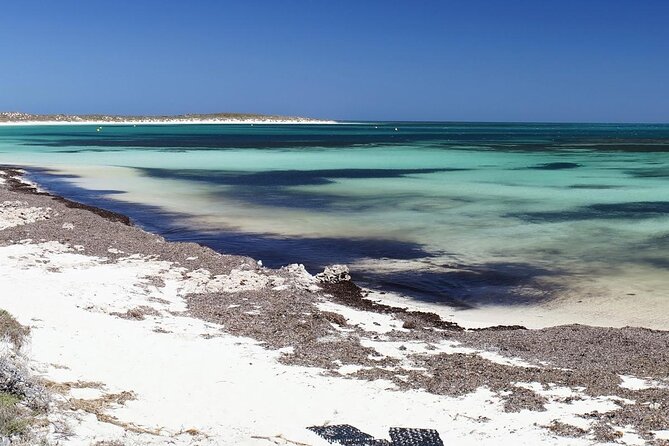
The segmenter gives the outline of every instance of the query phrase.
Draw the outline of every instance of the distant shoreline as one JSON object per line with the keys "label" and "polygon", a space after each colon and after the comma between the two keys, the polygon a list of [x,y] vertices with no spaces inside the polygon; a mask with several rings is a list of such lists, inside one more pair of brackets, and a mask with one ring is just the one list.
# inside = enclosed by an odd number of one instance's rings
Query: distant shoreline
{"label": "distant shoreline", "polygon": [[297,117],[270,115],[225,113],[211,114],[200,114],[165,116],[128,116],[106,115],[66,115],[62,114],[52,115],[41,115],[16,112],[1,112],[0,117],[0,126],[28,126],[51,125],[95,125],[99,126],[112,125],[164,125],[195,124],[199,125],[214,124],[337,124],[337,121]]}
{"label": "distant shoreline", "polygon": [[163,121],[150,121],[145,121],[22,121],[0,122],[0,127],[27,126],[42,126],[65,125],[89,125],[106,126],[113,125],[117,126],[130,125],[226,125],[242,124],[259,125],[292,125],[296,124],[305,125],[324,125],[340,124],[336,121],[326,121],[310,120],[306,121],[296,120],[218,120],[197,120],[187,121],[183,120]]}

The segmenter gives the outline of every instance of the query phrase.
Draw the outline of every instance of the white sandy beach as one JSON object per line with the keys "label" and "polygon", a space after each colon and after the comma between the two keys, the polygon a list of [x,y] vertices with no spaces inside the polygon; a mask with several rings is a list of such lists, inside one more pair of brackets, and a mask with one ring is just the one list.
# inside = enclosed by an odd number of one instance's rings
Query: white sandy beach
{"label": "white sandy beach", "polygon": [[[265,276],[241,269],[217,277],[202,269],[193,271],[172,262],[109,248],[110,258],[86,254],[84,247],[56,241],[25,239],[0,245],[0,306],[31,329],[31,343],[24,351],[33,371],[56,388],[47,437],[57,445],[92,445],[110,441],[133,445],[324,445],[331,444],[306,428],[312,426],[350,424],[380,439],[388,439],[389,427],[426,428],[437,430],[445,444],[583,445],[600,444],[585,436],[577,438],[554,435],[546,428],[555,422],[585,430],[594,422],[583,415],[595,411],[603,413],[618,409],[620,396],[591,397],[578,388],[527,382],[513,382],[517,388],[530,389],[545,400],[545,410],[506,411],[501,394],[483,386],[460,397],[433,394],[421,389],[406,390],[385,379],[367,380],[346,378],[362,368],[345,364],[339,369],[340,377],[330,376],[319,368],[280,364],[279,356],[292,353],[292,347],[272,351],[253,339],[228,334],[225,326],[197,319],[187,312],[186,295],[212,289],[222,295],[267,286],[285,286],[279,276]],[[375,359],[394,358],[406,371],[416,369],[411,355],[474,355],[489,363],[521,368],[533,366],[525,361],[496,352],[466,347],[454,340],[397,342],[388,335],[406,330],[396,316],[353,309],[321,297],[319,310],[342,315],[349,326],[363,330],[362,345],[373,350]],[[18,200],[4,202],[0,210],[0,232],[63,217],[64,208],[37,207]],[[636,376],[621,376],[621,387],[643,389],[666,384]],[[642,445],[645,441],[630,427],[620,426],[616,444]],[[299,286],[312,287],[315,279],[300,272]],[[78,226],[65,220],[62,231],[79,231]],[[657,439],[668,435],[665,431],[656,431]],[[336,328],[344,337],[350,329]]]}
{"label": "white sandy beach", "polygon": [[[396,391],[392,383],[323,377],[318,370],[277,364],[277,352],[268,351],[254,341],[225,334],[220,327],[178,314],[185,309],[181,295],[188,286],[178,268],[165,263],[131,256],[112,265],[94,257],[78,254],[76,250],[58,243],[24,243],[0,249],[0,289],[13,291],[2,295],[0,305],[32,329],[32,343],[29,352],[35,371],[53,382],[102,382],[102,388],[76,388],[61,398],[91,398],[131,391],[136,397],[123,406],[113,405],[105,411],[122,425],[99,421],[94,414],[65,410],[51,416],[70,425],[71,436],[58,439],[62,432],[51,432],[51,437],[66,445],[88,445],[100,440],[120,440],[135,444],[191,444],[232,445],[297,444],[324,445],[329,444],[304,428],[313,425],[350,423],[379,438],[386,438],[389,426],[426,427],[438,429],[445,444],[570,444],[592,444],[587,440],[550,438],[543,427],[556,420],[583,427],[586,422],[575,415],[597,410],[606,411],[616,408],[612,400],[586,398],[577,404],[560,403],[560,399],[579,392],[559,387],[540,391],[553,401],[545,412],[504,413],[497,395],[484,388],[462,398],[450,398],[419,391]],[[358,325],[383,328],[394,320],[354,311],[341,311]],[[148,306],[160,313],[141,321],[121,319],[109,313],[123,313],[138,306]],[[398,344],[381,340],[369,343],[383,355],[406,356]],[[149,284],[148,277],[160,277],[166,284],[159,288]],[[438,351],[459,352],[453,345],[443,345]],[[411,351],[427,351],[428,345],[411,345]],[[628,433],[628,444],[640,444],[634,434]],[[499,356],[481,354],[498,362]],[[483,424],[482,417],[491,419]]]}

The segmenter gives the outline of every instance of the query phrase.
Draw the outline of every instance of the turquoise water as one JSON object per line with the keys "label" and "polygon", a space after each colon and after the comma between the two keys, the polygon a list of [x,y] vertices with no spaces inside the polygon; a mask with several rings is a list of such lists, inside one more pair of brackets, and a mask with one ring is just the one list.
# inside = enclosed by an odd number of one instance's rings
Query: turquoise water
{"label": "turquoise water", "polygon": [[646,300],[663,303],[669,292],[669,125],[632,125],[390,123],[328,125],[256,125],[106,126],[97,132],[95,126],[0,127],[0,163],[33,166],[32,178],[55,192],[126,213],[139,224],[175,240],[197,240],[224,252],[252,255],[271,267],[298,261],[314,271],[331,262],[348,263],[359,281],[375,287],[399,291],[416,298],[467,306],[495,304],[513,305],[550,299],[595,299],[612,295],[642,304]]}

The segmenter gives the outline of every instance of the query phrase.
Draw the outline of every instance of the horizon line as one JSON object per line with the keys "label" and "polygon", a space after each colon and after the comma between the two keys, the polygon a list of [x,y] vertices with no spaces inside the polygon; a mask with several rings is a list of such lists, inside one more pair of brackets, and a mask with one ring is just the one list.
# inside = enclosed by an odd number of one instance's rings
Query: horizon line
{"label": "horizon line", "polygon": [[0,115],[15,114],[29,115],[33,117],[44,117],[53,116],[76,117],[89,116],[119,118],[170,118],[185,117],[235,115],[239,116],[277,118],[300,119],[320,121],[332,121],[349,124],[362,123],[379,123],[383,122],[396,123],[435,123],[458,124],[537,124],[548,125],[552,124],[573,125],[669,125],[669,121],[580,121],[558,120],[470,120],[448,119],[441,120],[437,119],[346,119],[315,117],[304,115],[246,112],[207,112],[203,113],[195,112],[164,114],[141,114],[93,113],[34,113],[19,111],[0,111]]}

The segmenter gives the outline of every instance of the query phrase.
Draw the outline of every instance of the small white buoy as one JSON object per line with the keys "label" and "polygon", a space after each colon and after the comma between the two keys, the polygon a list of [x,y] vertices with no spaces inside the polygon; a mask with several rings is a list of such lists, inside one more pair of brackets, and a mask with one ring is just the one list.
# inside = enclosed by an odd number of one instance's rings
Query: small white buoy
{"label": "small white buoy", "polygon": [[398,131],[398,128],[393,129],[396,131]]}

